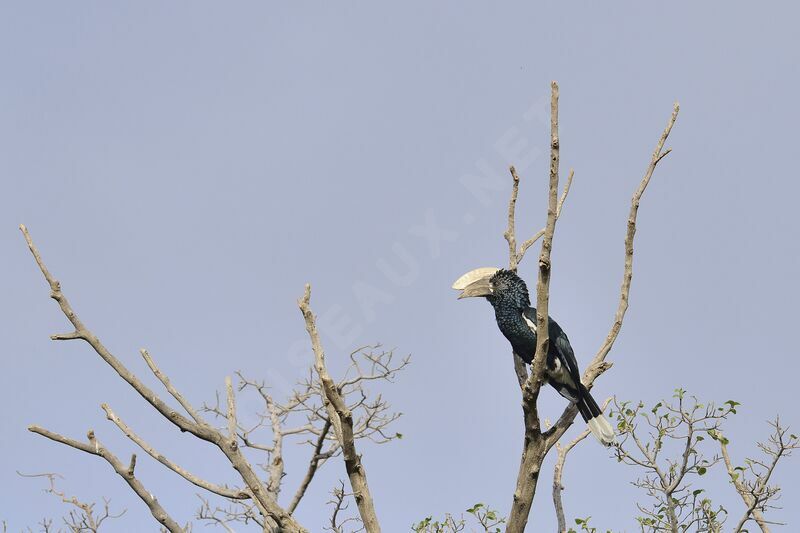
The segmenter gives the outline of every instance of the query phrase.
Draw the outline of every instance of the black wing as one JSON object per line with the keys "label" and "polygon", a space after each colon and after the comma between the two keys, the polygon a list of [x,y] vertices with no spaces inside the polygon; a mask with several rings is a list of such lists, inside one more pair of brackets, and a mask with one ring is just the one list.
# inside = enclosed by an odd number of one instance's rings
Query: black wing
{"label": "black wing", "polygon": [[[550,350],[555,352],[561,363],[567,370],[575,384],[580,383],[580,373],[575,355],[568,338],[566,334],[552,317],[548,317],[548,328],[550,343]],[[536,316],[536,312],[535,308],[529,307],[522,313],[535,333]]]}
{"label": "black wing", "polygon": [[568,371],[572,379],[577,387],[581,382],[580,377],[580,373],[575,355],[568,338],[566,334],[552,318],[549,321],[549,333],[551,345],[555,347],[557,355]]}

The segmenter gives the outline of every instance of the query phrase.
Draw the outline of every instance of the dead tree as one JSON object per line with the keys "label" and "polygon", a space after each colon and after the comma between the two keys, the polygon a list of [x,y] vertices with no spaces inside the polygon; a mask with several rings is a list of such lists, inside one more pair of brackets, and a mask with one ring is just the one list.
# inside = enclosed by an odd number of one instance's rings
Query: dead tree
{"label": "dead tree", "polygon": [[[308,331],[315,359],[309,374],[285,401],[279,402],[270,395],[265,384],[239,375],[238,391],[258,394],[264,402],[264,410],[255,426],[244,427],[237,416],[236,395],[232,378],[226,378],[224,401],[218,397],[215,405],[196,409],[157,365],[147,350],[139,351],[146,364],[181,409],[175,408],[148,387],[121,362],[79,318],[62,291],[60,284],[48,270],[25,227],[19,227],[50,289],[50,294],[74,328],[71,332],[51,335],[52,340],[83,340],[130,386],[162,416],[179,429],[218,448],[241,479],[241,486],[231,487],[202,479],[163,454],[143,439],[106,403],[101,406],[107,418],[145,453],[193,485],[228,501],[226,506],[213,505],[203,496],[197,519],[229,529],[231,523],[255,524],[265,532],[303,532],[308,531],[293,516],[316,472],[333,457],[342,457],[352,490],[341,495],[355,499],[363,527],[370,533],[380,531],[360,454],[356,450],[357,441],[388,442],[400,437],[389,428],[398,417],[381,395],[371,396],[366,385],[374,381],[391,382],[409,362],[408,357],[398,360],[392,351],[383,350],[378,346],[365,346],[350,353],[350,366],[338,381],[329,375],[310,304],[310,285],[298,303]],[[92,429],[87,432],[87,441],[80,441],[32,424],[30,431],[105,460],[147,506],[155,520],[171,533],[187,531],[191,524],[182,525],[164,509],[152,491],[146,488],[135,472],[137,457],[134,453],[126,464],[99,441]],[[284,476],[283,444],[290,438],[307,445],[311,450],[305,474],[286,507],[278,503]],[[262,475],[252,459],[251,453],[266,456]],[[204,418],[203,413],[222,420],[223,426],[217,427]],[[264,433],[270,434],[270,443],[261,441]]]}

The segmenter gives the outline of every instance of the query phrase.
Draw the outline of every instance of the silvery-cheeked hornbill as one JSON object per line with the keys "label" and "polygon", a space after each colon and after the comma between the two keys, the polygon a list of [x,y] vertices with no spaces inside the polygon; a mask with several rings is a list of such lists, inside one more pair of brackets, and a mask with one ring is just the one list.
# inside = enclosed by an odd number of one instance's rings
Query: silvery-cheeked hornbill
{"label": "silvery-cheeked hornbill", "polygon": [[[461,291],[459,299],[469,297],[485,297],[494,308],[497,323],[500,330],[510,343],[515,353],[528,364],[532,363],[536,349],[536,309],[531,307],[529,295],[525,282],[513,271],[494,268],[479,268],[465,274],[453,284],[453,288]],[[545,367],[546,380],[564,397],[575,404],[594,436],[605,445],[611,445],[615,439],[614,430],[587,389],[581,382],[577,361],[567,336],[555,320],[549,317],[549,345]]]}

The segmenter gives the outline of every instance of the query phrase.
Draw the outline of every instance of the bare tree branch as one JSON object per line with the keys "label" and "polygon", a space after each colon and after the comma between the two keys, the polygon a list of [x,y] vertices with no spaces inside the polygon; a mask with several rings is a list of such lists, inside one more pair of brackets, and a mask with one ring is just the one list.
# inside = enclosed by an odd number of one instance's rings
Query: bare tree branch
{"label": "bare tree branch", "polygon": [[[25,226],[20,227],[28,246],[51,289],[51,296],[59,305],[63,313],[76,329],[71,338],[78,338],[86,341],[104,361],[112,367],[125,381],[163,416],[183,431],[189,432],[199,438],[215,445],[221,450],[247,486],[263,516],[270,518],[290,532],[304,532],[305,530],[285,509],[281,508],[267,490],[239,448],[235,432],[232,437],[227,437],[201,420],[196,422],[189,420],[167,404],[122,364],[79,319],[61,290],[60,283],[54,278],[46,267]],[[162,373],[160,380],[165,384],[170,383]],[[66,338],[62,335],[52,337],[56,339]]]}
{"label": "bare tree branch", "polygon": [[161,371],[152,358],[146,349],[141,349],[140,353],[148,366],[153,373],[161,382],[167,390],[193,419],[199,424],[203,424],[204,420],[198,416],[197,412],[184,396],[172,385],[168,376]]}
{"label": "bare tree branch", "polygon": [[333,499],[327,502],[333,506],[329,523],[324,529],[335,533],[346,533],[345,526],[350,523],[362,524],[354,529],[350,529],[350,533],[357,533],[365,530],[362,522],[359,518],[343,516],[343,514],[348,508],[349,504],[345,502],[346,498],[353,495],[347,493],[344,489],[344,483],[340,481],[340,486],[334,488],[332,492]]}
{"label": "bare tree branch", "polygon": [[[504,237],[508,243],[509,247],[509,270],[516,271],[519,265],[522,261],[528,249],[543,236],[546,230],[545,227],[541,229],[529,239],[523,242],[517,251],[516,242],[515,219],[515,210],[520,179],[513,164],[509,169],[512,176],[512,191],[508,209],[508,226],[504,233]],[[556,210],[556,220],[560,217],[563,206],[571,187],[574,176],[574,170],[571,168],[561,196],[558,202]]]}
{"label": "bare tree branch", "polygon": [[222,527],[227,533],[235,533],[235,529],[228,524],[239,523],[246,525],[253,523],[259,526],[264,533],[275,533],[274,521],[263,519],[254,503],[238,500],[232,501],[228,507],[212,506],[208,499],[204,498],[198,494],[198,497],[201,501],[201,505],[196,514],[197,520],[208,522],[206,525],[216,525]]}
{"label": "bare tree branch", "polygon": [[[265,453],[267,459],[258,465],[268,474],[267,488],[277,497],[284,474],[282,451],[287,438],[303,439],[298,443],[312,448],[305,474],[287,507],[289,514],[295,511],[320,467],[329,459],[343,453],[332,428],[332,424],[326,405],[322,382],[312,365],[307,378],[299,382],[286,401],[279,403],[270,395],[265,382],[252,380],[237,372],[240,381],[238,391],[250,390],[257,393],[264,402],[264,409],[257,414],[256,422],[246,427],[237,422],[238,437],[242,446]],[[336,385],[353,417],[353,440],[368,439],[380,445],[403,436],[399,433],[389,431],[389,427],[401,414],[389,412],[389,405],[380,395],[372,397],[364,384],[378,380],[392,382],[397,373],[409,365],[409,356],[397,361],[392,351],[380,350],[380,345],[360,347],[349,354],[350,364]],[[219,393],[213,406],[204,404],[202,410],[227,423],[227,410],[221,403]],[[271,433],[271,444],[261,441],[261,432]]]}
{"label": "bare tree branch", "polygon": [[334,383],[327,370],[323,350],[316,327],[314,315],[310,307],[311,287],[306,283],[304,296],[297,302],[302,312],[315,356],[315,366],[324,390],[323,399],[338,440],[342,446],[346,469],[364,527],[368,533],[380,533],[380,527],[367,481],[366,472],[361,462],[361,458],[356,449],[353,434],[353,421],[352,412],[345,403],[340,391]]}
{"label": "bare tree branch", "polygon": [[[561,533],[567,533],[566,522],[563,508],[562,493],[565,488],[562,482],[563,471],[567,455],[570,451],[591,433],[588,427],[584,431],[563,447],[558,442],[556,445],[558,454],[554,469],[553,486],[553,499],[558,525],[558,531]],[[611,400],[612,399],[608,397],[601,407],[604,412]]]}
{"label": "bare tree branch", "polygon": [[[648,185],[657,165],[670,151],[663,148],[679,114],[679,104],[675,103],[669,120],[658,141],[642,180],[632,197],[627,224],[623,278],[620,293],[620,299],[612,326],[604,342],[582,376],[582,381],[587,388],[591,390],[594,380],[611,367],[611,363],[605,361],[621,329],[624,317],[627,310],[632,277],[633,255],[633,248],[638,210],[641,199]],[[570,404],[553,427],[547,433],[547,448],[552,447],[560,438],[572,423],[578,411],[574,404]]]}
{"label": "bare tree branch", "polygon": [[[283,439],[285,432],[282,427],[279,414],[278,409],[270,395],[266,394],[263,395],[270,418],[270,422],[273,435],[273,444],[271,454],[272,459],[270,463],[269,472],[268,490],[277,498],[284,472],[284,466],[282,449]],[[286,509],[291,514],[294,510]],[[293,430],[288,430],[291,435]]]}
{"label": "bare tree branch", "polygon": [[107,418],[115,424],[126,436],[157,461],[182,477],[191,483],[199,487],[223,497],[234,499],[250,499],[251,495],[245,491],[237,489],[232,489],[215,484],[202,479],[195,475],[187,471],[167,458],[155,449],[140,437],[116,415],[112,409],[105,403],[100,406],[105,411]]}
{"label": "bare tree branch", "polygon": [[757,499],[749,492],[742,479],[739,479],[739,475],[736,471],[731,461],[727,447],[726,439],[720,439],[720,444],[722,456],[728,473],[732,483],[747,507],[745,512],[733,532],[739,532],[750,518],[754,519],[761,529],[763,533],[769,533],[770,530],[762,513],[757,507],[758,503]]}
{"label": "bare tree branch", "polygon": [[237,436],[236,430],[238,425],[236,412],[235,399],[231,378],[228,375],[225,380],[227,395],[227,412],[228,432],[228,436],[231,441],[236,442]]}
{"label": "bare tree branch", "polygon": [[[150,389],[145,385],[116,358],[106,348],[84,325],[73,310],[66,297],[61,290],[60,284],[50,273],[44,264],[25,226],[21,224],[20,228],[33,255],[51,290],[50,296],[58,303],[63,313],[76,329],[68,338],[83,339],[94,349],[103,360],[107,363],[149,403],[164,416],[183,431],[187,431],[201,438],[211,439],[210,433],[203,430],[201,425],[193,423],[178,413],[164,402]],[[51,339],[56,340],[66,339],[67,335],[52,335]]]}
{"label": "bare tree branch", "polygon": [[330,419],[326,420],[322,431],[318,437],[314,447],[307,471],[296,492],[287,508],[288,512],[293,513],[305,493],[319,466],[322,459],[321,452],[323,445],[331,427]]}
{"label": "bare tree branch", "polygon": [[99,456],[108,462],[119,476],[123,479],[147,506],[155,519],[172,533],[183,533],[184,529],[173,519],[169,515],[163,508],[152,493],[147,490],[139,479],[112,453],[104,447],[96,438],[93,431],[88,431],[88,444],[61,435],[37,426],[29,426],[29,431],[39,434],[59,443],[64,444],[89,454]]}
{"label": "bare tree branch", "polygon": [[790,456],[800,445],[797,436],[788,433],[788,429],[781,425],[780,419],[776,417],[770,424],[774,430],[767,441],[758,443],[758,446],[766,456],[768,460],[746,459],[747,468],[734,466],[731,460],[727,446],[730,442],[723,435],[721,430],[717,430],[713,436],[719,443],[724,463],[728,474],[734,487],[745,504],[746,509],[733,531],[737,533],[741,532],[748,521],[754,520],[764,533],[769,533],[769,522],[762,513],[775,505],[770,503],[779,497],[780,487],[768,485],[772,475],[777,465],[781,459]]}
{"label": "bare tree branch", "polygon": [[611,349],[621,329],[623,320],[628,307],[628,301],[632,277],[632,271],[634,247],[634,241],[638,211],[641,199],[649,183],[657,165],[671,150],[664,150],[664,146],[679,113],[679,104],[676,102],[667,125],[661,135],[642,180],[633,195],[627,225],[627,229],[625,241],[625,255],[623,279],[620,292],[620,299],[612,326],[603,344],[598,351],[590,366],[584,374],[584,379],[590,386],[596,376],[592,373],[592,368],[600,364],[605,358]]}

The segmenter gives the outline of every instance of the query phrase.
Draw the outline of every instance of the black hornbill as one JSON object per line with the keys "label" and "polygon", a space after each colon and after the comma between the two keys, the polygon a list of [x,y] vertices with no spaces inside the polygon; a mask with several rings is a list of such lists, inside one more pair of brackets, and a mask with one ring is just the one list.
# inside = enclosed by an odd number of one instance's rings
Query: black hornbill
{"label": "black hornbill", "polygon": [[[536,349],[536,309],[531,307],[529,295],[525,282],[513,271],[494,268],[479,268],[465,274],[453,284],[453,288],[461,291],[459,299],[469,297],[485,297],[494,308],[497,323],[500,330],[510,343],[515,353],[528,364],[532,363]],[[575,404],[594,436],[604,445],[611,445],[615,439],[614,430],[587,389],[581,382],[577,361],[567,336],[554,319],[548,318],[549,345],[545,367],[546,380],[564,397]]]}

